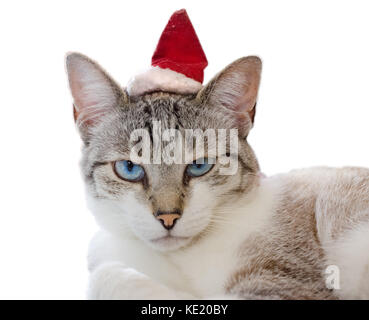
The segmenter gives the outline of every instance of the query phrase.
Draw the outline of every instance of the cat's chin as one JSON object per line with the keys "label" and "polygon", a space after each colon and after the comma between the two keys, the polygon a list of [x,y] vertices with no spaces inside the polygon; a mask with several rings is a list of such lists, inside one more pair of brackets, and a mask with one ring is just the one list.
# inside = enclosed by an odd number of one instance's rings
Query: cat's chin
{"label": "cat's chin", "polygon": [[150,240],[149,241],[149,245],[153,248],[160,251],[173,251],[181,248],[185,246],[191,241],[192,237],[180,237],[167,235],[162,237]]}

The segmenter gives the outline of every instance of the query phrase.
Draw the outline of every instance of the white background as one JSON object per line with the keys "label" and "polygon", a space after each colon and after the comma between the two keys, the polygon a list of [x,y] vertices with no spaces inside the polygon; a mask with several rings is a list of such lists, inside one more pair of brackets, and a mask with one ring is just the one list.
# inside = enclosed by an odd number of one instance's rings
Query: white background
{"label": "white background", "polygon": [[64,54],[68,51],[79,51],[97,60],[123,85],[136,72],[148,66],[158,38],[172,12],[185,6],[194,25],[209,60],[209,66],[206,71],[206,81],[230,62],[244,55],[258,54],[263,60],[264,66],[255,128],[250,136],[250,141],[259,158],[262,169],[268,175],[296,168],[317,165],[342,166],[346,165],[369,166],[369,150],[367,141],[369,134],[369,54],[368,37],[369,31],[368,6],[365,1],[187,1],[34,1],[2,1],[0,5],[0,92],[1,102],[0,249],[0,298],[67,298],[74,299],[83,298],[87,279],[86,256],[88,241],[96,228],[93,218],[85,207],[83,186],[79,172],[80,143],[72,118],[72,101],[68,90],[64,68]]}

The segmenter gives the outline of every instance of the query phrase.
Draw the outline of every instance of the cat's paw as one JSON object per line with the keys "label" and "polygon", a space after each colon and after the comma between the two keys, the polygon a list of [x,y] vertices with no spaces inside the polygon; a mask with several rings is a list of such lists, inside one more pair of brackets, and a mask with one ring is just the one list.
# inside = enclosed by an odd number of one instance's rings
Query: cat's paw
{"label": "cat's paw", "polygon": [[131,268],[126,267],[124,264],[117,262],[113,262],[109,263],[105,263],[96,268],[91,274],[88,292],[88,299],[99,300],[111,300],[162,299],[171,299],[172,297],[167,288],[153,281],[145,275]]}
{"label": "cat's paw", "polygon": [[105,263],[97,267],[90,275],[88,293],[88,299],[99,300],[122,299],[132,299],[132,290],[135,286],[136,278],[140,278],[137,271],[126,267],[123,263],[115,262],[111,262],[109,263]]}

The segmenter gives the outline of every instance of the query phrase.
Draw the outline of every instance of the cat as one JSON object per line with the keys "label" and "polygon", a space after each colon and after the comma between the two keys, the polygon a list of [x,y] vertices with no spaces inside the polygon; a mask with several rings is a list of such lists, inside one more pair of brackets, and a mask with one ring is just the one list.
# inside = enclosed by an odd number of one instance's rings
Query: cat
{"label": "cat", "polygon": [[[364,168],[309,168],[269,177],[262,175],[255,155],[246,138],[254,124],[255,109],[261,71],[261,59],[252,55],[235,61],[218,74],[196,94],[179,94],[171,92],[152,92],[137,96],[130,96],[95,62],[80,53],[69,53],[66,58],[66,66],[70,87],[74,102],[74,115],[83,143],[81,166],[87,192],[87,203],[101,229],[91,241],[88,256],[90,276],[87,297],[93,299],[369,299],[369,170]],[[153,121],[160,121],[163,129],[176,129],[181,132],[187,129],[238,129],[238,155],[220,155],[215,164],[206,166],[204,173],[194,174],[193,170],[203,170],[203,165],[193,167],[193,164],[138,164],[130,161],[130,134],[137,129],[147,129],[152,136]],[[238,166],[236,173],[231,175],[220,175],[219,159],[228,156],[236,156]],[[334,285],[329,282],[329,270],[335,271]]]}

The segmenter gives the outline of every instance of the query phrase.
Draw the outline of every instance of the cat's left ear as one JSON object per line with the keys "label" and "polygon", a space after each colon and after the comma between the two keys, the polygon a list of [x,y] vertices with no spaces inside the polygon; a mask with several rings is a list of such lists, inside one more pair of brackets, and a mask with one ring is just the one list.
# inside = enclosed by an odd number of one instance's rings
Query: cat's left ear
{"label": "cat's left ear", "polygon": [[237,60],[228,66],[218,74],[199,92],[197,97],[203,102],[208,103],[213,106],[219,106],[226,109],[226,111],[231,111],[234,119],[242,134],[246,135],[253,125],[255,114],[257,97],[261,74],[262,63],[259,57],[253,56],[248,56]]}
{"label": "cat's left ear", "polygon": [[78,128],[84,141],[88,143],[92,130],[95,126],[99,124],[105,115],[111,113],[114,109],[118,107],[128,99],[126,94],[114,80],[95,62],[89,58],[79,53],[71,53],[66,56],[66,66],[68,77],[70,87],[74,102],[74,117]]}

